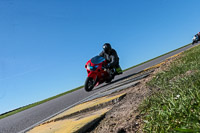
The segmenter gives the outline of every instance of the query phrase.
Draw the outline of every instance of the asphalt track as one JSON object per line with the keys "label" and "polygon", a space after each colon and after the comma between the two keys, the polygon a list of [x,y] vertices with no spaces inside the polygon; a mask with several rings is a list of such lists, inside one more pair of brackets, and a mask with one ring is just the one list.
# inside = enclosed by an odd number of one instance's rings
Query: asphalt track
{"label": "asphalt track", "polygon": [[[176,54],[186,50],[189,48],[195,46],[193,45],[189,45],[185,47],[158,58],[146,63],[131,69],[123,73],[122,75],[116,76],[112,83],[108,84],[103,84],[98,87],[96,87],[93,91],[89,92],[86,92],[83,88],[73,92],[60,97],[47,102],[34,107],[18,113],[14,115],[4,118],[0,120],[0,133],[12,133],[25,132],[42,122],[56,115],[57,114],[62,112],[80,103],[97,94],[101,91],[109,89],[110,87],[119,82],[147,68],[157,64],[170,57]],[[153,51],[151,52],[155,52],[157,51]]]}

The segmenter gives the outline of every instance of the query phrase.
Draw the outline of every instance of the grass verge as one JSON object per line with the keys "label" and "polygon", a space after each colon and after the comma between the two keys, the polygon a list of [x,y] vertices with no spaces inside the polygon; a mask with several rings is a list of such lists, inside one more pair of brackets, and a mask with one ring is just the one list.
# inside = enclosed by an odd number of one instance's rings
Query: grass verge
{"label": "grass verge", "polygon": [[4,118],[8,116],[12,115],[25,110],[38,105],[46,102],[59,97],[67,94],[77,90],[83,87],[84,86],[79,86],[81,87],[78,87],[74,89],[68,91],[55,96],[49,98],[35,103],[22,107],[11,111],[5,113],[0,115],[0,119]]}
{"label": "grass verge", "polygon": [[170,67],[163,71],[155,75],[153,79],[146,84],[155,91],[150,97],[145,100],[141,106],[141,112],[144,116],[143,118],[144,124],[143,128],[144,132],[200,132],[200,79],[199,81],[200,75],[200,46],[197,46],[181,54],[181,58],[176,59],[170,66]]}

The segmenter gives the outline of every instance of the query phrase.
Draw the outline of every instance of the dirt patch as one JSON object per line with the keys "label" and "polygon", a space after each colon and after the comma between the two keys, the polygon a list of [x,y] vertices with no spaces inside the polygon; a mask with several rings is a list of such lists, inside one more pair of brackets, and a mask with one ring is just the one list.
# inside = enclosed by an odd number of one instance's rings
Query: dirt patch
{"label": "dirt patch", "polygon": [[124,99],[114,105],[113,109],[108,112],[105,117],[99,124],[96,128],[95,130],[91,131],[91,133],[103,133],[115,132],[120,133],[131,132],[135,132],[139,130],[142,125],[142,123],[140,117],[138,108],[140,104],[144,99],[146,97],[151,94],[151,90],[145,86],[145,83],[149,81],[152,77],[152,76],[147,77],[147,78],[140,80],[140,84],[137,85],[137,86],[129,88],[125,90],[124,90],[127,94],[124,98]]}
{"label": "dirt patch", "polygon": [[[142,130],[143,122],[141,118],[139,109],[138,108],[144,99],[149,96],[153,93],[153,90],[152,90],[146,86],[146,83],[152,79],[156,73],[165,70],[169,68],[169,66],[174,59],[179,58],[179,56],[174,58],[166,60],[163,64],[158,67],[154,68],[154,72],[153,72],[147,77],[139,81],[141,83],[136,86],[125,89],[126,90],[122,90],[128,94],[122,100],[114,105],[113,109],[110,110],[105,116],[105,117],[98,125],[94,130],[90,131],[92,133],[128,133],[133,133],[137,132],[139,133],[143,132]],[[189,75],[193,73],[194,72],[188,72],[187,75],[189,74]]]}

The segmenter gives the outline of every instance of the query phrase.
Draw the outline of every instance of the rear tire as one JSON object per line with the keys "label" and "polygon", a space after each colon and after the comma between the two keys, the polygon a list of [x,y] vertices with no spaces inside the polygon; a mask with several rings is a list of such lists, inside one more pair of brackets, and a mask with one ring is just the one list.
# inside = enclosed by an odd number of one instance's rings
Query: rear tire
{"label": "rear tire", "polygon": [[110,83],[114,78],[115,76],[115,72],[117,72],[113,69],[109,69],[108,72],[110,76],[109,79],[106,80],[106,83]]}
{"label": "rear tire", "polygon": [[112,80],[112,78],[111,78],[105,81],[107,82],[104,83],[110,83]]}
{"label": "rear tire", "polygon": [[106,80],[106,83],[109,83],[114,79],[115,75],[113,74],[110,78]]}
{"label": "rear tire", "polygon": [[90,77],[87,77],[86,81],[85,82],[85,86],[84,87],[87,92],[91,91],[94,87],[94,79]]}

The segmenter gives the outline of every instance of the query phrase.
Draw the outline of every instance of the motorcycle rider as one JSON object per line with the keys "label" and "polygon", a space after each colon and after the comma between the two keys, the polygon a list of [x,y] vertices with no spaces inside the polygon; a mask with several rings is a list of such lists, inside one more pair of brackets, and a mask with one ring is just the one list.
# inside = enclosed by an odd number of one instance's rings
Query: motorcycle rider
{"label": "motorcycle rider", "polygon": [[192,38],[192,44],[199,42],[198,41],[198,35],[197,34],[193,36],[195,37]]}
{"label": "motorcycle rider", "polygon": [[110,44],[111,43],[105,43],[103,46],[103,51],[98,55],[104,57],[108,62],[108,66],[107,64],[106,68],[111,69],[115,68],[113,69],[117,70],[114,72],[116,72],[115,74],[117,75],[122,74],[122,70],[119,64],[119,58],[116,51],[113,49],[112,48]]}
{"label": "motorcycle rider", "polygon": [[198,42],[200,39],[200,32],[197,33],[198,38]]}

